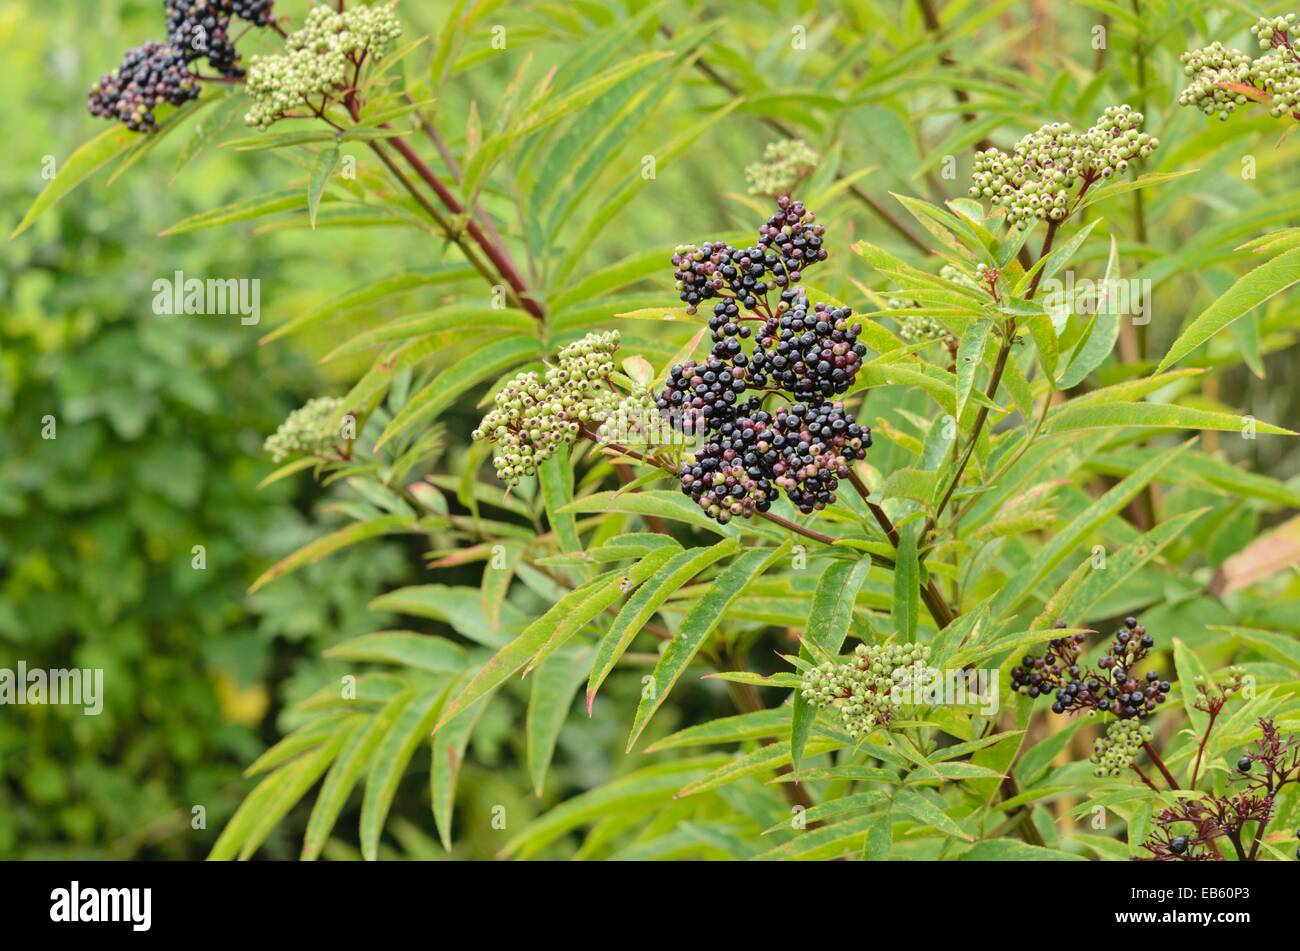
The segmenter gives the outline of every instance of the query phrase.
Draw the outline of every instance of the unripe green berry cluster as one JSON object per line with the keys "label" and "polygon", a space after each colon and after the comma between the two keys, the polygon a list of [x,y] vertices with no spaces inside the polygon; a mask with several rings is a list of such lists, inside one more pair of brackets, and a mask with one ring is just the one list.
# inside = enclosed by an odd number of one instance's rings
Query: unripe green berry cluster
{"label": "unripe green berry cluster", "polygon": [[1039,219],[1060,223],[1073,211],[1071,190],[1078,184],[1088,185],[1126,171],[1132,161],[1148,156],[1158,145],[1158,140],[1141,130],[1143,115],[1126,105],[1108,107],[1092,127],[1079,134],[1067,123],[1051,123],[1020,139],[1010,155],[996,148],[976,153],[969,196],[988,200],[1004,209],[1008,225],[1017,228]]}
{"label": "unripe green berry cluster", "polygon": [[750,185],[749,194],[773,197],[791,194],[794,188],[815,169],[821,158],[803,139],[787,139],[767,144],[764,150],[763,160],[745,167],[745,176]]}
{"label": "unripe green berry cluster", "polygon": [[1095,765],[1094,774],[1099,778],[1116,777],[1134,763],[1144,744],[1150,741],[1153,735],[1149,726],[1135,719],[1116,719],[1110,723],[1105,736],[1095,739],[1091,762]]}
{"label": "unripe green berry cluster", "polygon": [[342,405],[342,399],[327,397],[317,397],[291,413],[272,435],[265,440],[264,448],[277,464],[296,455],[322,456],[336,449],[341,438],[341,432],[332,426],[332,422]]}
{"label": "unripe green berry cluster", "polygon": [[1296,113],[1300,106],[1300,56],[1295,52],[1293,32],[1296,28],[1296,14],[1283,16],[1260,18],[1251,29],[1266,54],[1255,59],[1245,52],[1223,46],[1217,41],[1202,49],[1185,52],[1181,58],[1184,72],[1193,79],[1179,95],[1179,104],[1197,107],[1207,115],[1216,115],[1224,121],[1239,107],[1253,100],[1240,89],[1226,88],[1231,85],[1251,88],[1268,97],[1271,115],[1278,117]]}
{"label": "unripe green berry cluster", "polygon": [[603,444],[614,443],[636,446],[656,445],[662,438],[665,430],[672,432],[666,423],[660,425],[662,418],[657,408],[655,396],[643,391],[625,396],[614,405],[596,431],[597,440]]}
{"label": "unripe green berry cluster", "polygon": [[845,663],[827,662],[805,671],[801,685],[802,696],[817,708],[830,708],[838,711],[846,732],[853,738],[866,736],[877,727],[887,725],[899,708],[893,696],[894,690],[908,691],[924,685],[928,679],[929,647],[915,644],[888,643],[883,645],[858,645]]}
{"label": "unripe green berry cluster", "polygon": [[248,72],[247,91],[254,101],[245,121],[248,125],[266,128],[283,115],[309,102],[347,89],[363,56],[370,62],[381,61],[391,44],[402,33],[400,21],[391,7],[355,5],[341,13],[321,4],[312,8],[302,29],[288,35],[283,54],[254,57]]}
{"label": "unripe green berry cluster", "polygon": [[493,407],[473,433],[473,439],[484,439],[498,446],[493,459],[498,478],[510,486],[535,473],[538,466],[563,445],[575,442],[584,424],[602,422],[618,403],[618,396],[608,385],[616,366],[612,356],[619,346],[619,331],[590,334],[558,351],[558,364],[541,374],[532,371],[518,374],[496,394]]}
{"label": "unripe green berry cluster", "polygon": [[[916,342],[932,339],[940,339],[946,342],[955,338],[938,320],[919,312],[915,315],[902,315],[895,318],[898,328],[898,336],[909,342]],[[899,306],[905,306],[902,301],[889,300],[890,306],[895,309]]]}

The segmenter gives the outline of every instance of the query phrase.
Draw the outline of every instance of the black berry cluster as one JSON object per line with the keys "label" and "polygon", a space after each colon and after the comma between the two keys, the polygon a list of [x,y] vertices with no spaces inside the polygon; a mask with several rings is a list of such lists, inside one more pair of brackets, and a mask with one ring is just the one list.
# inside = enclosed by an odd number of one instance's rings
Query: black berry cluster
{"label": "black berry cluster", "polygon": [[865,451],[871,444],[870,430],[859,425],[840,402],[807,404],[795,403],[789,409],[779,408],[773,420],[774,434],[769,443],[779,457],[771,466],[777,485],[784,489],[791,502],[805,515],[835,502],[839,479],[848,478],[851,464],[865,457]]}
{"label": "black berry cluster", "polygon": [[767,265],[763,250],[757,247],[738,249],[720,242],[707,242],[699,246],[679,245],[671,259],[680,299],[687,304],[688,313],[694,314],[700,302],[719,296],[720,292],[729,291],[732,298],[752,310],[767,292],[767,284],[764,279],[767,272]]}
{"label": "black berry cluster", "polygon": [[187,63],[206,58],[210,66],[223,76],[240,77],[243,72],[231,33],[230,22],[233,15],[231,0],[165,0],[164,6],[169,44],[181,51]]}
{"label": "black berry cluster", "polygon": [[184,59],[176,48],[152,41],[127,51],[119,67],[99,79],[90,89],[88,99],[89,112],[93,115],[119,121],[135,132],[155,131],[157,127],[155,111],[160,104],[166,103],[176,106],[199,96],[198,81],[188,69]]}
{"label": "black berry cluster", "polygon": [[273,0],[230,0],[231,9],[235,16],[260,27],[268,26],[273,20]]}
{"label": "black berry cluster", "polygon": [[736,424],[726,423],[727,431],[705,445],[689,464],[684,464],[680,472],[682,490],[705,509],[710,516],[725,524],[732,516],[751,517],[757,512],[766,512],[778,494],[765,468],[758,459],[757,445],[762,436],[767,433],[770,421],[766,413],[759,412],[752,418],[744,418]]}
{"label": "black berry cluster", "polygon": [[824,226],[815,223],[815,215],[804,207],[802,202],[783,196],[778,201],[778,210],[760,230],[758,243],[764,249],[773,253],[765,259],[776,286],[783,288],[800,280],[804,269],[811,264],[826,260],[827,252],[823,246]]}
{"label": "black berry cluster", "polygon": [[656,399],[656,407],[674,427],[682,431],[697,433],[715,431],[736,418],[738,401],[747,388],[747,357],[739,353],[733,360],[725,361],[712,353],[703,365],[690,361],[672,367],[664,389]]}
{"label": "black berry cluster", "polygon": [[758,339],[752,361],[755,386],[764,386],[770,376],[772,382],[799,398],[831,397],[845,392],[854,380],[866,350],[865,346],[857,342],[861,323],[850,323],[850,308],[834,308],[822,303],[814,304],[810,312],[807,298],[800,294],[791,301],[789,309],[767,321]]}
{"label": "black berry cluster", "polygon": [[1086,638],[1083,633],[1052,639],[1042,656],[1027,655],[1011,672],[1012,689],[1032,697],[1054,693],[1053,711],[1059,714],[1086,711],[1091,715],[1110,713],[1121,719],[1149,717],[1165,699],[1172,686],[1153,671],[1140,678],[1133,671],[1154,644],[1154,640],[1136,618],[1128,617],[1115,636],[1106,655],[1099,660],[1095,671],[1080,665],[1079,660]]}
{"label": "black berry cluster", "polygon": [[205,58],[211,68],[224,77],[237,78],[244,76],[230,22],[237,17],[259,27],[272,24],[272,0],[163,0],[167,34],[166,44],[152,41],[127,52],[119,68],[101,77],[89,90],[88,107],[91,114],[121,122],[134,132],[152,132],[158,130],[155,108],[164,103],[177,106],[200,95],[200,79],[192,64]]}
{"label": "black berry cluster", "polygon": [[[851,309],[810,302],[804,289],[794,287],[808,265],[827,259],[823,229],[801,202],[784,195],[777,199],[778,211],[762,226],[756,246],[738,249],[721,242],[678,246],[671,260],[679,296],[692,314],[703,301],[715,301],[708,324],[714,345],[704,363],[689,361],[671,367],[665,386],[655,397],[656,408],[675,428],[703,436],[701,448],[681,464],[681,489],[719,522],[768,510],[779,489],[806,515],[835,502],[838,483],[871,444],[870,432],[832,398],[851,388],[867,350],[858,340],[862,325],[852,321]],[[764,410],[769,395],[790,399],[790,405]]]}

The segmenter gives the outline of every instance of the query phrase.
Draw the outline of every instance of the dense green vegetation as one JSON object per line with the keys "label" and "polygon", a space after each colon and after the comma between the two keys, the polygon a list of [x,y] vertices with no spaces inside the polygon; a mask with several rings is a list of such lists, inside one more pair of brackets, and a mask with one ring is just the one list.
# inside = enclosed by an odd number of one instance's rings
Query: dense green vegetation
{"label": "dense green vegetation", "polygon": [[[0,12],[8,98],[22,103],[1,183],[11,239],[0,272],[0,665],[102,667],[107,705],[99,718],[65,707],[0,707],[0,855],[145,857],[1242,859],[1294,858],[1300,814],[1299,428],[1300,201],[1294,107],[1300,75],[1287,21],[1250,29],[1283,6],[1141,0],[1128,5],[948,2],[515,4],[459,2],[326,5],[279,0],[274,28],[230,21],[248,81],[214,53],[171,68],[199,75],[174,107],[129,101],[131,129],[84,114],[83,90],[141,42],[166,39],[161,3],[13,3]],[[158,314],[156,282],[175,275],[260,281],[260,318]],[[926,694],[926,669],[979,678],[980,697]],[[687,417],[713,427],[699,444],[645,432]],[[127,101],[118,81],[100,81],[101,112]]]}

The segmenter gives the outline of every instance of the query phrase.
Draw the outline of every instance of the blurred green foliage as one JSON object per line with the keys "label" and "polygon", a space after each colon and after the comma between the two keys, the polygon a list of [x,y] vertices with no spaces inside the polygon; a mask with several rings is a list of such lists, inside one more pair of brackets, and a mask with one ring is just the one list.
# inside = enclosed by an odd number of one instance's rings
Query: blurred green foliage
{"label": "blurred green foliage", "polygon": [[[166,190],[163,175],[124,178],[92,202],[68,201],[0,260],[0,668],[103,668],[106,700],[100,717],[56,705],[0,707],[0,857],[202,857],[245,789],[240,772],[275,734],[281,692],[293,693],[292,674],[315,683],[312,664],[294,663],[370,621],[357,619],[381,584],[402,576],[405,563],[394,546],[330,562],[275,590],[247,597],[246,586],[261,568],[310,537],[311,483],[282,483],[259,492],[257,483],[271,470],[261,444],[287,412],[322,385],[309,360],[289,347],[259,348],[259,329],[232,318],[157,318],[150,309],[153,281],[179,267],[191,274],[253,276],[278,286],[294,253],[270,258],[239,240],[174,242],[163,264],[151,234],[184,209],[200,210],[210,198]],[[0,203],[8,220],[43,186],[43,162],[95,128],[77,109],[87,79],[115,55],[123,34],[157,19],[156,3],[95,5],[101,14],[120,5],[123,24],[85,23],[83,3],[7,4],[0,12],[0,89],[26,105],[7,121],[7,159],[0,177]],[[212,162],[205,167],[205,186],[215,192],[238,184],[231,163]],[[207,828],[192,829],[192,807],[204,806]],[[319,595],[308,599],[299,585],[312,585]],[[205,568],[193,567],[200,544]]]}

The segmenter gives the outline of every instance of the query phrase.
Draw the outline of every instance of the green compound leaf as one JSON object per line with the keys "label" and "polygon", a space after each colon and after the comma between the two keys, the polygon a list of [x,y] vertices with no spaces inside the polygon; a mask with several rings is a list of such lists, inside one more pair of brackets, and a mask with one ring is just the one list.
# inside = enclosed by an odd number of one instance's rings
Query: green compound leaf
{"label": "green compound leaf", "polygon": [[1232,432],[1243,431],[1252,426],[1256,433],[1279,435],[1296,435],[1295,432],[1249,417],[1179,405],[1142,402],[1127,403],[1067,403],[1049,413],[1044,429],[1045,434],[1087,429],[1154,428],[1227,431]]}
{"label": "green compound leaf", "polygon": [[215,209],[190,216],[161,232],[159,236],[168,237],[260,218],[289,211],[302,210],[307,204],[306,196],[298,189],[274,192],[237,201]]}
{"label": "green compound leaf", "polygon": [[1192,440],[1176,448],[1163,452],[1145,463],[1082,511],[1040,550],[1031,564],[1013,575],[999,593],[992,607],[994,617],[1000,618],[1005,616],[1079,545],[1083,543],[1109,518],[1126,505],[1173,460],[1190,448]]}
{"label": "green compound leaf", "polygon": [[960,419],[971,393],[976,371],[981,363],[987,339],[993,325],[993,320],[984,319],[976,321],[962,334],[958,347],[956,381],[957,385],[954,418]]}
{"label": "green compound leaf", "polygon": [[394,664],[435,673],[457,673],[464,669],[467,662],[466,652],[459,644],[441,637],[408,631],[395,630],[377,632],[354,638],[329,648],[324,652],[327,657],[349,661]]}
{"label": "green compound leaf", "polygon": [[528,769],[535,793],[540,797],[544,791],[546,774],[553,756],[558,737],[573,703],[574,697],[589,664],[590,650],[558,650],[538,667],[532,676],[533,682],[526,713],[525,730]]}
{"label": "green compound leaf", "polygon": [[723,615],[748,584],[758,577],[779,558],[789,551],[791,543],[787,541],[777,548],[752,550],[740,555],[720,573],[683,620],[676,636],[666,647],[657,664],[637,709],[627,747],[629,753],[642,732],[707,638],[721,621]]}
{"label": "green compound leaf", "polygon": [[361,809],[360,836],[363,857],[371,862],[378,858],[379,837],[406,766],[421,743],[426,742],[449,688],[443,687],[414,696],[401,708],[378,748],[370,767]]}
{"label": "green compound leaf", "polygon": [[1191,322],[1175,342],[1157,368],[1157,372],[1161,372],[1185,357],[1225,327],[1275,295],[1300,282],[1300,248],[1294,248],[1276,257],[1246,274]]}
{"label": "green compound leaf", "polygon": [[8,239],[13,240],[25,231],[46,211],[65,197],[108,162],[137,143],[139,136],[122,126],[116,126],[107,130],[81,146],[60,166],[56,166],[54,176],[38,195]]}
{"label": "green compound leaf", "polygon": [[609,629],[598,643],[587,686],[586,699],[589,716],[598,689],[616,665],[636,635],[671,595],[714,563],[738,551],[740,547],[736,540],[728,539],[714,545],[675,552],[650,579],[635,592],[622,607]]}
{"label": "green compound leaf", "polygon": [[307,564],[313,563],[341,549],[364,540],[396,532],[417,532],[421,530],[415,519],[405,515],[386,515],[354,523],[313,541],[292,553],[271,567],[255,580],[249,589],[249,593],[255,592],[271,581]]}
{"label": "green compound leaf", "polygon": [[414,691],[408,689],[395,696],[362,728],[352,732],[326,777],[309,819],[300,858],[304,860],[314,860],[318,858],[352,791],[363,774],[381,740],[391,727],[397,716],[414,695]]}
{"label": "green compound leaf", "polygon": [[324,189],[339,161],[339,150],[337,145],[332,145],[319,153],[310,173],[308,187],[308,204],[309,218],[312,230],[316,228],[317,215]]}

